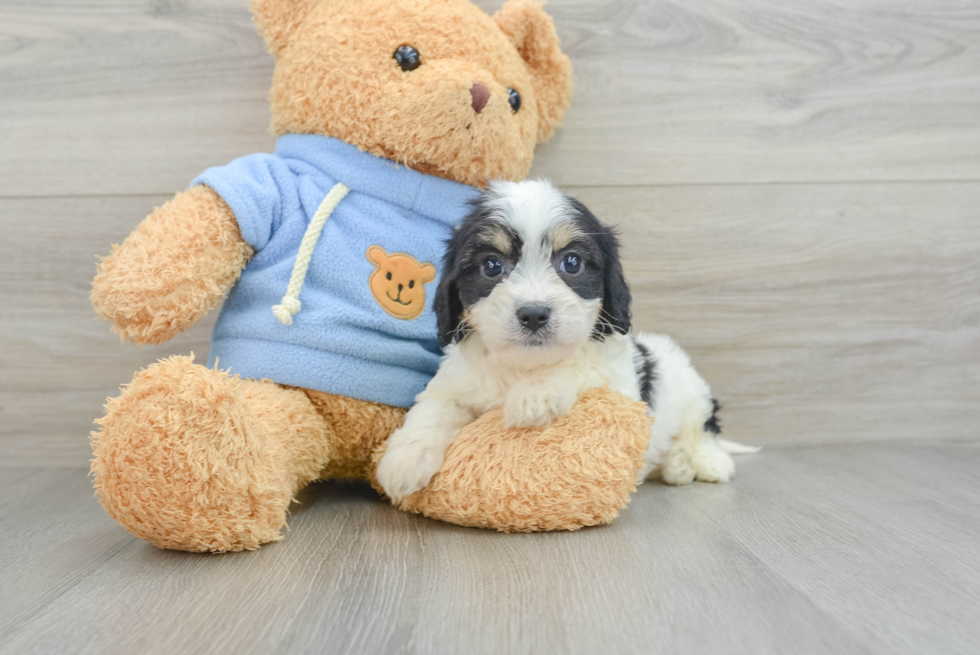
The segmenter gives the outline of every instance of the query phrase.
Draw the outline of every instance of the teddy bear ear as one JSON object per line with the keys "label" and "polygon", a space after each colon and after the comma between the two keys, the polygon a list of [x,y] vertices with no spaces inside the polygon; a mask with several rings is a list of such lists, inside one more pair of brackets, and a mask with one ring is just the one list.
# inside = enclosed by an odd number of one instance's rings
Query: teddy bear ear
{"label": "teddy bear ear", "polygon": [[271,54],[276,55],[285,47],[292,33],[303,21],[311,8],[316,4],[318,0],[251,0],[251,11],[259,33],[265,41],[267,49]]}
{"label": "teddy bear ear", "polygon": [[537,142],[544,142],[552,136],[556,127],[562,123],[566,111],[570,103],[573,89],[570,59],[560,50],[560,42],[551,17],[546,14],[539,3],[528,0],[508,0],[493,18],[498,26],[515,46],[531,73],[538,105],[539,119]]}

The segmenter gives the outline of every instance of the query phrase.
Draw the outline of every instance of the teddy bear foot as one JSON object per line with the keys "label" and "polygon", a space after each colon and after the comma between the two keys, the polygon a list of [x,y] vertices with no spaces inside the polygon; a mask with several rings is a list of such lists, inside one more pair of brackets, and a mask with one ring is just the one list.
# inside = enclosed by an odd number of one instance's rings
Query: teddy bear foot
{"label": "teddy bear foot", "polygon": [[175,357],[158,362],[137,374],[120,395],[106,403],[106,415],[97,422],[101,429],[91,435],[95,458],[92,465],[98,497],[109,514],[135,535],[162,548],[199,552],[248,551],[279,538],[292,495],[313,478],[328,460],[327,425],[302,391],[280,387],[272,383],[228,377],[227,373],[193,364],[193,357]]}

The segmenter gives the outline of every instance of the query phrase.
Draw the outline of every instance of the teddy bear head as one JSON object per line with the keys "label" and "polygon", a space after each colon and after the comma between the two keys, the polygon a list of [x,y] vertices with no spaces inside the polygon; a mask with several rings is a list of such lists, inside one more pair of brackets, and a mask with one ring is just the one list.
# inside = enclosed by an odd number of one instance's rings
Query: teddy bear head
{"label": "teddy bear head", "polygon": [[522,180],[530,169],[535,144],[547,140],[564,117],[572,92],[570,60],[561,52],[553,23],[537,3],[527,0],[509,0],[493,18],[467,0],[252,0],[252,10],[257,26],[276,62],[271,94],[272,127],[275,134],[294,133],[321,134],[341,139],[375,155],[391,159],[419,171],[478,186],[491,179]]}

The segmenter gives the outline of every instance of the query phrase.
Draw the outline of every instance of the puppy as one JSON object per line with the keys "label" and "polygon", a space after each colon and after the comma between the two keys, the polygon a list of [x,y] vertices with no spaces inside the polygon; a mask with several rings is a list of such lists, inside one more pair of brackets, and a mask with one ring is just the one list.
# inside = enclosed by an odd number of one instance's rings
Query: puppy
{"label": "puppy", "polygon": [[577,397],[589,388],[605,385],[647,405],[655,420],[640,482],[657,474],[668,484],[685,484],[695,480],[727,482],[735,471],[731,454],[757,450],[719,439],[718,404],[685,353],[669,337],[644,333],[630,334],[630,292],[621,267],[617,237],[583,205],[544,181],[492,183],[450,238],[434,305],[445,356],[439,369],[390,441],[378,469],[378,482],[395,501],[426,486],[442,465],[447,448],[463,427],[488,410],[502,406],[504,424],[517,427],[542,426],[570,412]]}

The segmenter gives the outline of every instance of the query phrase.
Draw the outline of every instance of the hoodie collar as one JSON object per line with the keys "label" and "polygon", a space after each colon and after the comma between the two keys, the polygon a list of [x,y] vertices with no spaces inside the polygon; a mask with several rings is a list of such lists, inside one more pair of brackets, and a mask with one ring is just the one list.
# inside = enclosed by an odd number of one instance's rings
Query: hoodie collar
{"label": "hoodie collar", "polygon": [[422,173],[390,160],[375,156],[336,138],[306,134],[285,134],[277,140],[275,153],[282,158],[300,160],[308,163],[357,192],[374,197],[451,225],[456,225],[466,213],[465,204],[479,194],[476,187]]}

